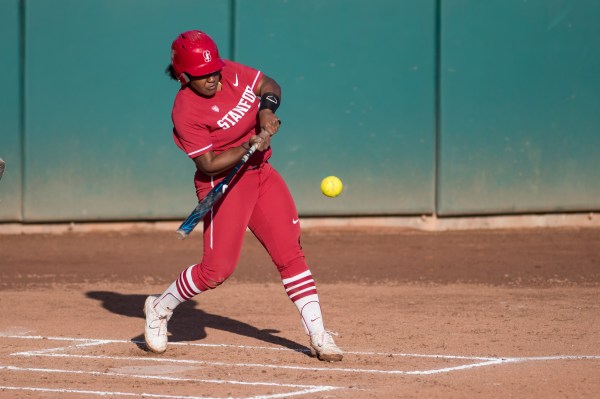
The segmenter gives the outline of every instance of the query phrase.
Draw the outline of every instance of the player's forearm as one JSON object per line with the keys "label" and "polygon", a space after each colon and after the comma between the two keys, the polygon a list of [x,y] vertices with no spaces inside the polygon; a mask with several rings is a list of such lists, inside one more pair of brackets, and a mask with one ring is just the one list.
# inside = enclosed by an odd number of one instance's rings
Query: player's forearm
{"label": "player's forearm", "polygon": [[264,75],[260,83],[260,87],[258,88],[257,93],[261,98],[259,106],[259,120],[261,128],[262,129],[273,135],[278,132],[280,121],[279,119],[275,114],[281,103],[281,89],[276,81]]}
{"label": "player's forearm", "polygon": [[231,148],[219,154],[215,154],[211,151],[200,156],[194,159],[197,169],[207,176],[213,176],[218,175],[232,168],[243,156],[247,152],[248,144],[244,142],[244,145]]}

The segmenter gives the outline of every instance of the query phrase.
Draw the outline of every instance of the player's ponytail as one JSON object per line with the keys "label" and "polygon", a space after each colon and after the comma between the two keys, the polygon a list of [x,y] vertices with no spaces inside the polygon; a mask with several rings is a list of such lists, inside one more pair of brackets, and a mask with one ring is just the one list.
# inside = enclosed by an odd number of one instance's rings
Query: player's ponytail
{"label": "player's ponytail", "polygon": [[166,69],[165,72],[170,78],[174,80],[178,80],[178,79],[172,64],[169,64]]}

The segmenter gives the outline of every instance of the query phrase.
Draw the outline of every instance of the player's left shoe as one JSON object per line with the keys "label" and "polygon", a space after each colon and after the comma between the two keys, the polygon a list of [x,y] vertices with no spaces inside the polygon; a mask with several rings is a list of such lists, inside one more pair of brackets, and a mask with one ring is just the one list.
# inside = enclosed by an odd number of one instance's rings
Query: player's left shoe
{"label": "player's left shoe", "polygon": [[321,332],[310,335],[310,343],[312,355],[323,361],[334,362],[341,361],[343,358],[343,352],[335,343],[332,336],[335,333],[326,330]]}
{"label": "player's left shoe", "polygon": [[159,297],[155,296],[148,296],[145,302],[144,311],[146,318],[144,338],[145,338],[146,346],[150,351],[157,353],[162,353],[166,351],[168,342],[167,333],[167,323],[171,315],[163,316],[159,315],[154,306],[154,301]]}

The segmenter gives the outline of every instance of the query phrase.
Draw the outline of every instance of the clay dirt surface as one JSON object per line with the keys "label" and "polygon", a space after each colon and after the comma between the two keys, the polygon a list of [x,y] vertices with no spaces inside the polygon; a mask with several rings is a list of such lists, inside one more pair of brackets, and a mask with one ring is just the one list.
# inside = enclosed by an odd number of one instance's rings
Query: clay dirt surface
{"label": "clay dirt surface", "polygon": [[206,398],[584,398],[600,397],[600,230],[571,228],[428,232],[391,228],[310,228],[302,231],[302,244],[318,288],[326,326],[339,334],[335,339],[346,355],[341,363],[325,363],[311,357],[297,311],[285,294],[268,254],[251,234],[247,235],[239,265],[232,277],[217,289],[202,294],[179,306],[169,324],[169,349],[161,356],[144,350],[142,306],[147,295],[160,293],[187,267],[202,259],[202,235],[195,233],[185,241],[176,240],[174,232],[137,230],[85,233],[0,235],[0,398],[91,398],[95,397]]}

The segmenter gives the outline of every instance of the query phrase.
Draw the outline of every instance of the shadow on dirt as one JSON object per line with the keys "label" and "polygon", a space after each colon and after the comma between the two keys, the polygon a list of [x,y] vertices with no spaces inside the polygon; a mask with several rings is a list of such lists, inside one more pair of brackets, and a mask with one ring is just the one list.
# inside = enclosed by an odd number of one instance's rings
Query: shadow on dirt
{"label": "shadow on dirt", "polygon": [[[197,341],[206,338],[206,327],[229,332],[253,338],[272,344],[278,345],[304,353],[311,353],[308,348],[293,341],[274,335],[278,330],[267,329],[261,330],[249,324],[230,318],[208,313],[195,307],[198,302],[191,300],[179,305],[176,312],[167,325],[170,335],[169,342],[190,341]],[[132,342],[136,343],[141,349],[145,349],[143,334],[144,320],[143,306],[147,295],[126,295],[115,292],[103,291],[91,291],[86,293],[86,297],[100,301],[103,307],[110,312],[121,315],[140,318],[140,328],[143,332],[138,336],[132,338]]]}

